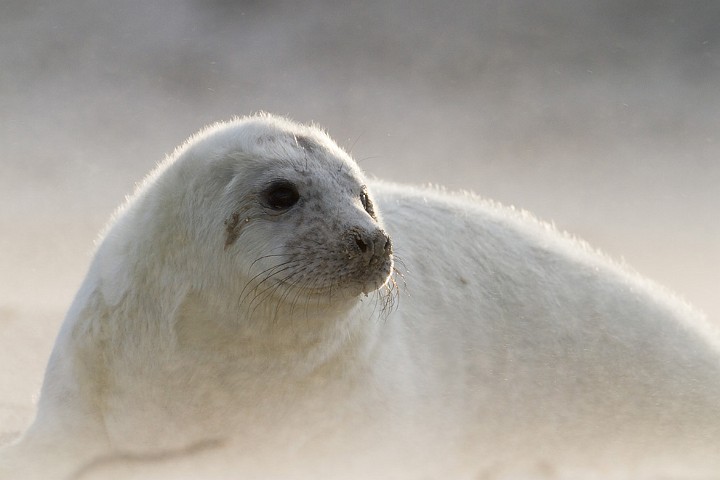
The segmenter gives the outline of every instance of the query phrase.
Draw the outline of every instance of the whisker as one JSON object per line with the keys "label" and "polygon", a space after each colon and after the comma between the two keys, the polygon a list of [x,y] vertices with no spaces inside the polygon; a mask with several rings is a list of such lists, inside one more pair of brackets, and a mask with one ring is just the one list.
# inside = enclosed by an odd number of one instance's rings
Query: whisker
{"label": "whisker", "polygon": [[254,285],[252,292],[255,290],[267,280],[274,275],[284,270],[272,271],[284,267],[291,268],[292,265],[301,262],[295,259],[291,259],[281,263],[268,268],[269,269],[264,270],[253,277],[248,281],[243,289],[240,294],[241,303],[244,299],[244,294],[247,288],[256,280],[261,276],[266,275],[264,279]]}
{"label": "whisker", "polygon": [[[283,278],[277,281],[277,283],[265,288],[263,291],[257,293],[253,298],[248,305],[249,309],[254,303],[255,305],[250,312],[250,316],[253,316],[256,310],[269,298],[291,278],[299,273],[296,271],[292,271]],[[281,302],[276,302],[276,308],[275,317],[277,316],[278,310]],[[277,272],[276,274],[281,272]]]}
{"label": "whisker", "polygon": [[[252,262],[248,269],[248,273],[249,273],[257,262],[268,258],[277,257],[282,257],[286,255],[284,254],[267,254],[269,255],[264,255],[258,258]],[[280,248],[284,248],[282,247],[277,247]]]}

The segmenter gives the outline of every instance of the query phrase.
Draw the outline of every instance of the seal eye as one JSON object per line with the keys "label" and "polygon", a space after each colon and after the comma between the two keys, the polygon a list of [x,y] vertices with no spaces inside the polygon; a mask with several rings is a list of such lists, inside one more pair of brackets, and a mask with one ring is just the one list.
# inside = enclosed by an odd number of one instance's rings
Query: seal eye
{"label": "seal eye", "polygon": [[360,195],[360,200],[362,205],[365,210],[370,216],[374,218],[375,216],[374,211],[373,204],[369,197],[367,193],[367,191],[363,190]]}
{"label": "seal eye", "polygon": [[292,183],[286,180],[280,180],[271,183],[263,193],[265,203],[273,210],[284,210],[288,209],[297,203],[300,197],[297,187]]}

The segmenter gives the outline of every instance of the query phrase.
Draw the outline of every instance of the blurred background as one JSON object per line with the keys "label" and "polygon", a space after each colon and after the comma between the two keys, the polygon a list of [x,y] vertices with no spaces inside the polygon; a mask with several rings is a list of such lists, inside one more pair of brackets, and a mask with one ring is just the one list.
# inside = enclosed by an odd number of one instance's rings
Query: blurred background
{"label": "blurred background", "polygon": [[445,185],[451,189],[465,189],[526,210],[580,237],[682,295],[720,326],[720,3],[715,1],[605,0],[491,1],[369,0],[359,1],[87,0],[4,0],[0,6],[0,356],[0,441],[31,420],[32,405],[54,337],[91,258],[94,240],[110,214],[143,175],[184,139],[208,123],[263,110],[321,124],[371,175],[404,183]]}

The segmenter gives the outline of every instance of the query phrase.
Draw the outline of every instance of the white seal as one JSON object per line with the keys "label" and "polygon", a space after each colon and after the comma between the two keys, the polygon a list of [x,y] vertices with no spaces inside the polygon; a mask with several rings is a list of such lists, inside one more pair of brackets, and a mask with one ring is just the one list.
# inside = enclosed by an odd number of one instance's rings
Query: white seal
{"label": "white seal", "polygon": [[648,478],[659,475],[698,476],[720,472],[720,340],[702,317],[676,298],[576,241],[521,213],[469,196],[367,181],[351,158],[321,130],[265,114],[218,124],[193,137],[150,174],[111,221],[59,335],[47,369],[36,420],[19,444],[4,453],[6,477],[32,471],[76,478],[102,478],[131,471],[147,478],[181,478],[180,471],[192,478],[417,478],[421,476],[452,478]]}

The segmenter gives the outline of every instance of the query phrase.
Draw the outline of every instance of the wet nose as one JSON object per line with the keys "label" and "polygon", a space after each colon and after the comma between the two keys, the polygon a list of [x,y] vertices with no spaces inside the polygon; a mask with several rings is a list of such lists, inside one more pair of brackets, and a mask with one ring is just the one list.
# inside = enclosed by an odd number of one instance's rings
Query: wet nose
{"label": "wet nose", "polygon": [[351,236],[354,242],[355,252],[368,262],[380,260],[385,258],[392,253],[392,243],[389,237],[383,230],[379,229],[370,232],[354,228],[351,232]]}

